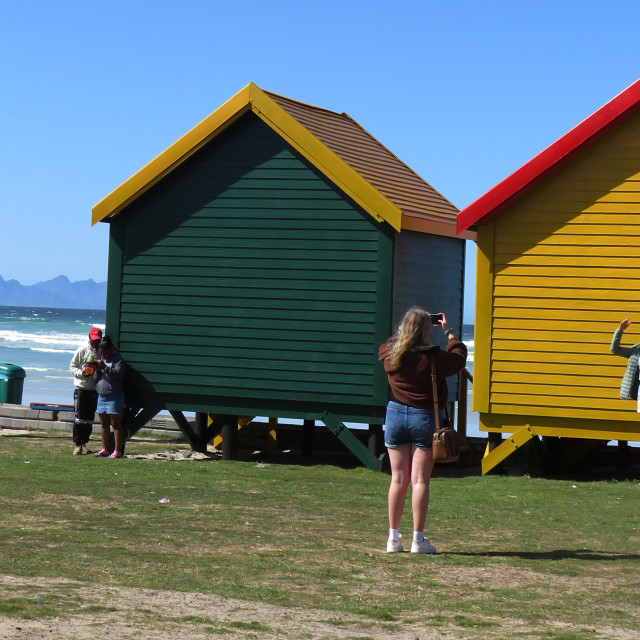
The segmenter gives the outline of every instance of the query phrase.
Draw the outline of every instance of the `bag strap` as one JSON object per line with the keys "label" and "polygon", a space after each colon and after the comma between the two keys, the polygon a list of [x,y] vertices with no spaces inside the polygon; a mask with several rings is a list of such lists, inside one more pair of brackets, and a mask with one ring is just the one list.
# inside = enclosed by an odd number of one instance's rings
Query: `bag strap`
{"label": "bag strap", "polygon": [[433,360],[431,362],[431,374],[433,390],[433,399],[435,416],[436,430],[439,431],[440,429],[439,408],[438,403],[437,387],[436,380],[435,364]]}

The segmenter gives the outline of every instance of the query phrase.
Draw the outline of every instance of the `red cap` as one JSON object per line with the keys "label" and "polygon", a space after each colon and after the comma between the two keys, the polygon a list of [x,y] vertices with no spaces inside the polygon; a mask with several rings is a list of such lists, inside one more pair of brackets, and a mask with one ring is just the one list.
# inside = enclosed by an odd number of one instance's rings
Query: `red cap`
{"label": "red cap", "polygon": [[94,327],[90,329],[89,334],[89,339],[92,341],[97,340],[101,340],[102,338],[102,330],[96,327]]}

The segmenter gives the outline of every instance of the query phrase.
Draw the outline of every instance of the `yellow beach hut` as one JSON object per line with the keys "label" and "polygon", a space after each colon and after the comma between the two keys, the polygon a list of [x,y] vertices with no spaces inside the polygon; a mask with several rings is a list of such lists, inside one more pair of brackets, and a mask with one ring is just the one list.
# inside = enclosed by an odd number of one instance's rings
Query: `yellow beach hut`
{"label": "yellow beach hut", "polygon": [[484,454],[483,474],[535,436],[600,440],[640,441],[640,419],[635,402],[620,399],[620,384],[628,361],[610,354],[611,337],[621,320],[628,316],[633,322],[623,337],[623,344],[640,343],[640,79],[459,213],[457,231],[477,230],[477,265],[473,410],[480,413],[480,428],[503,442]]}

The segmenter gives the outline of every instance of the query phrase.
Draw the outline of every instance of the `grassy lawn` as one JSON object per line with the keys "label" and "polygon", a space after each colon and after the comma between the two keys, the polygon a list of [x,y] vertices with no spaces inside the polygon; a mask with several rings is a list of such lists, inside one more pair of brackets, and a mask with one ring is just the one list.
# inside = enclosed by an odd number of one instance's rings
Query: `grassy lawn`
{"label": "grassy lawn", "polygon": [[[436,557],[385,553],[387,476],[359,468],[211,461],[106,460],[85,456],[72,457],[69,434],[37,433],[0,437],[0,575],[64,579],[120,587],[206,593],[283,607],[360,615],[393,631],[418,621],[465,638],[531,638],[569,640],[640,637],[640,484],[636,481],[581,482],[493,476],[433,479],[427,533],[440,552]],[[0,598],[0,616],[22,619],[63,615],[78,583],[63,583],[54,590]],[[161,441],[133,439],[126,453],[164,451],[178,446]],[[410,539],[411,523],[408,509],[400,531]]]}

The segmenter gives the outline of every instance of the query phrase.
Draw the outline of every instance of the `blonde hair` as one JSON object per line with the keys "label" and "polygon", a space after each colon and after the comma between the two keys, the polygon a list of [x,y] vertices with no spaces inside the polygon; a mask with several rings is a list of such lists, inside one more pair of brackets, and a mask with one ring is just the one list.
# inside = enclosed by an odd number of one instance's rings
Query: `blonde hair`
{"label": "blonde hair", "polygon": [[416,347],[425,344],[429,344],[428,336],[431,326],[431,319],[430,314],[419,307],[412,307],[406,313],[400,325],[396,335],[396,339],[389,353],[388,359],[392,367],[396,368],[400,367],[403,357],[407,352]]}

